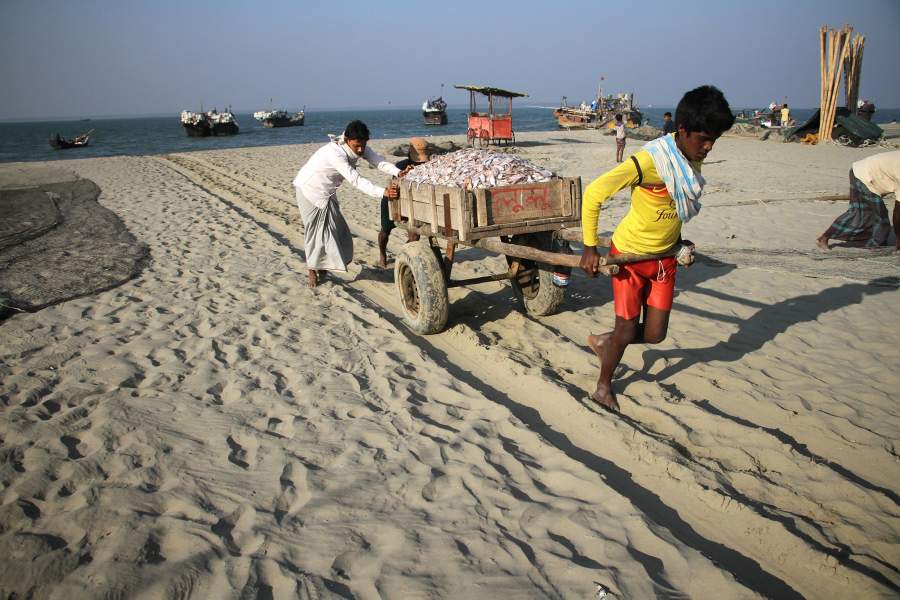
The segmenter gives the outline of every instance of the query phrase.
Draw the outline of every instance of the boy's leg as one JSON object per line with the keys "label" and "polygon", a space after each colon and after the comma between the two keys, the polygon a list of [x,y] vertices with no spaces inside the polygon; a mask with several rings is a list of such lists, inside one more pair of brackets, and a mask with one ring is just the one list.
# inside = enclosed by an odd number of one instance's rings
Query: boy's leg
{"label": "boy's leg", "polygon": [[394,228],[394,224],[390,218],[389,209],[389,199],[382,197],[380,207],[380,217],[381,227],[378,235],[379,257],[379,265],[384,269],[387,264],[387,245],[390,235],[391,230]]}
{"label": "boy's leg", "polygon": [[613,331],[597,336],[589,336],[588,343],[597,355],[601,363],[601,370],[595,392],[590,396],[593,400],[605,408],[614,411],[619,411],[619,406],[611,387],[612,376],[621,360],[627,345],[633,342],[637,334],[639,318],[627,319],[617,316]]}
{"label": "boy's leg", "polygon": [[614,331],[603,334],[588,336],[588,343],[601,362],[601,371],[596,390],[591,396],[593,400],[611,410],[618,411],[619,406],[611,385],[614,372],[621,360],[627,345],[638,343],[655,344],[664,340],[667,334],[670,311],[648,306],[644,306],[644,323],[640,323],[638,318],[628,320],[617,316]]}
{"label": "boy's leg", "polygon": [[389,238],[389,232],[382,230],[380,230],[378,234],[379,260],[379,265],[383,268],[385,268],[387,264],[387,257],[386,253],[387,245]]}
{"label": "boy's leg", "polygon": [[308,269],[308,283],[309,287],[313,288],[317,286],[318,281],[317,276],[317,271],[314,269]]}
{"label": "boy's leg", "polygon": [[900,251],[900,199],[895,198],[895,202],[892,215],[894,234],[895,232],[895,246],[898,251]]}

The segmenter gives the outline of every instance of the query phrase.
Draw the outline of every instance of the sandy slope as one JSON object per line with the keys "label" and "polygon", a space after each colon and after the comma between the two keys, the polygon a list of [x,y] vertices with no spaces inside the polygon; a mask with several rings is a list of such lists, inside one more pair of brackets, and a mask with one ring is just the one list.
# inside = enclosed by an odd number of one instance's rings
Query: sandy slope
{"label": "sandy slope", "polygon": [[[0,325],[0,393],[4,416],[0,432],[0,592],[41,597],[356,598],[591,598],[600,583],[618,598],[895,597],[899,588],[898,453],[898,257],[881,251],[815,250],[813,240],[845,206],[814,198],[845,193],[849,163],[878,149],[814,148],[727,138],[718,143],[705,170],[709,183],[703,213],[685,229],[706,258],[681,274],[669,338],[658,347],[634,347],[626,353],[618,384],[624,417],[600,414],[584,401],[599,371],[583,337],[613,324],[609,282],[575,275],[563,313],[536,321],[519,313],[508,286],[487,284],[452,290],[448,331],[422,339],[403,329],[390,273],[376,269],[377,201],[342,189],[343,209],[357,237],[357,262],[347,276],[313,291],[304,287],[302,231],[289,182],[315,145],[66,162],[103,189],[101,199],[151,248],[153,262],[140,278],[111,291],[11,319]],[[590,179],[612,165],[613,144],[591,132],[522,134],[520,155],[566,174]],[[503,259],[470,249],[459,252],[455,275],[501,272]],[[628,206],[624,194],[605,207],[600,227],[609,231]]]}

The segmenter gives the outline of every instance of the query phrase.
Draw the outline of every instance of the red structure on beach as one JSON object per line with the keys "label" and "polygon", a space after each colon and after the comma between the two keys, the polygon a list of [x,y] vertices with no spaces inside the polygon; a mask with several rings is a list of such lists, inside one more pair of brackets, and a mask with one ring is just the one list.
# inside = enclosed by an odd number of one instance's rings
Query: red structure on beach
{"label": "red structure on beach", "polygon": [[[481,144],[498,143],[503,142],[514,143],[515,139],[512,124],[512,97],[527,97],[529,94],[510,91],[488,86],[454,85],[458,89],[463,89],[469,91],[470,97],[468,119],[467,139],[470,145],[474,145],[476,139]],[[477,112],[476,94],[487,95],[488,103],[488,111],[484,113]],[[494,97],[506,99],[506,113],[495,112]]]}

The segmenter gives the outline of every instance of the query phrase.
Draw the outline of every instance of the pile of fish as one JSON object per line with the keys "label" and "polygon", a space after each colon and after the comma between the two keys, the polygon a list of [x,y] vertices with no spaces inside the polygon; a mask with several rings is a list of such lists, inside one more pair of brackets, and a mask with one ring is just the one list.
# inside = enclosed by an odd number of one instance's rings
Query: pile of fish
{"label": "pile of fish", "polygon": [[426,163],[416,166],[404,177],[406,181],[472,189],[509,185],[550,181],[554,174],[549,170],[541,168],[523,159],[509,154],[476,149],[465,149],[435,157]]}

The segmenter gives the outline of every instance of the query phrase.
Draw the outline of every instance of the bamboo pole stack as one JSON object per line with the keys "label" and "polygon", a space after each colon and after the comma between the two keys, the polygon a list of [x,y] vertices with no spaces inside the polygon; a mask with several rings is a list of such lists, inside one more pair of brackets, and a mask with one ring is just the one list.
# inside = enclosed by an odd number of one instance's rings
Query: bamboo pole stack
{"label": "bamboo pole stack", "polygon": [[837,99],[840,89],[841,78],[844,62],[848,55],[850,46],[849,40],[853,30],[849,25],[845,25],[842,30],[836,31],[824,26],[820,29],[820,73],[822,82],[820,100],[820,124],[818,138],[820,142],[830,141],[837,107]]}
{"label": "bamboo pole stack", "polygon": [[859,96],[861,69],[865,40],[865,36],[861,35],[857,32],[849,46],[849,51],[844,63],[845,81],[845,91],[846,107],[850,110],[852,114],[857,114],[857,103]]}

